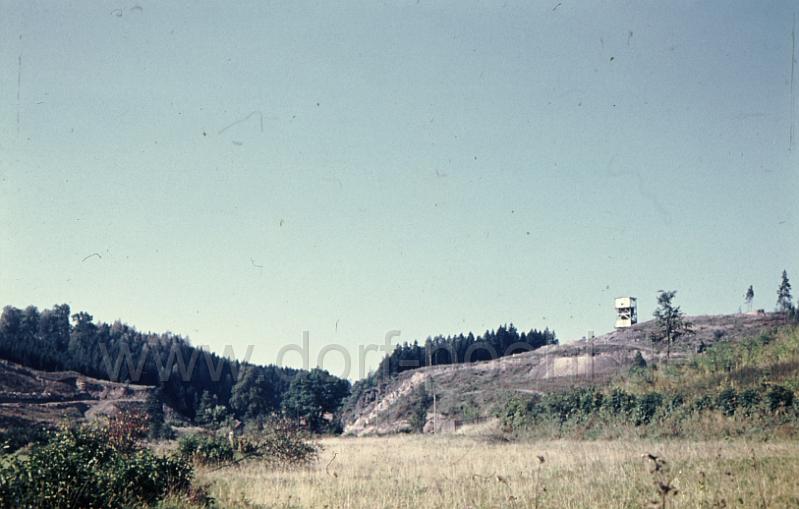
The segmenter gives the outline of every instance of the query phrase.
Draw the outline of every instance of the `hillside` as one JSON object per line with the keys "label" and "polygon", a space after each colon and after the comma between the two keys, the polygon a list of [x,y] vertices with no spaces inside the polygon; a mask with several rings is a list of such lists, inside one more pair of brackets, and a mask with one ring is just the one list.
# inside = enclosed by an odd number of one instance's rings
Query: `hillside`
{"label": "hillside", "polygon": [[39,425],[52,426],[64,419],[80,420],[113,413],[116,409],[143,409],[148,395],[154,389],[144,386],[111,382],[87,377],[72,371],[52,372],[39,371],[6,361],[0,360],[0,432],[13,427],[23,427],[35,424]]}
{"label": "hillside", "polygon": [[[344,415],[345,433],[355,435],[394,433],[411,430],[413,413],[422,395],[435,396],[435,404],[427,407],[425,431],[451,431],[466,423],[476,423],[491,417],[499,406],[512,394],[558,392],[572,387],[602,384],[631,367],[638,352],[648,362],[665,359],[665,345],[652,342],[649,338],[654,328],[654,320],[627,329],[617,330],[590,340],[583,339],[559,345],[545,346],[534,351],[484,362],[427,367],[401,373],[385,385],[366,391],[355,401],[351,401]],[[737,314],[688,317],[694,325],[695,334],[672,347],[671,363],[682,362],[704,346],[709,346],[719,341],[735,341],[754,336],[783,324],[785,316],[776,314]]]}

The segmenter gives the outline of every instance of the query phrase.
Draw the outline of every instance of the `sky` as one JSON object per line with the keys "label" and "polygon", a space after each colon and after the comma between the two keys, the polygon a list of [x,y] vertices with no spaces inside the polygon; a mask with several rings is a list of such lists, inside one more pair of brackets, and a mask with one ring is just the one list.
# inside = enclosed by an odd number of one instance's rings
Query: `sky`
{"label": "sky", "polygon": [[[678,290],[677,301],[688,314],[737,313],[748,285],[754,286],[756,308],[773,309],[782,269],[799,280],[797,81],[794,44],[795,3],[722,1],[353,1],[155,2],[146,0],[66,3],[0,0],[0,305],[49,307],[60,302],[107,322],[120,319],[145,331],[171,331],[220,353],[229,344],[239,359],[252,344],[252,362],[274,363],[286,345],[300,345],[307,330],[311,368],[325,345],[341,345],[352,359],[348,374],[340,351],[325,356],[322,366],[354,380],[379,362],[382,352],[359,355],[359,345],[382,345],[387,331],[399,331],[392,344],[440,334],[477,333],[511,322],[521,329],[552,327],[563,342],[613,329],[615,296],[638,296],[640,318],[651,317],[658,290]],[[294,351],[282,363],[301,368],[301,357]]]}

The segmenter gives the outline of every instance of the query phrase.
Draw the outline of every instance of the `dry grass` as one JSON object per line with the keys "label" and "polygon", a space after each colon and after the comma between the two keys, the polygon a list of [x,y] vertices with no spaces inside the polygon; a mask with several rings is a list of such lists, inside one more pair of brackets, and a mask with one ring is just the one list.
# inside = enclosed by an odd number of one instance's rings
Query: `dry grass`
{"label": "dry grass", "polygon": [[[411,435],[367,438],[333,438],[322,440],[325,450],[313,466],[298,470],[273,470],[256,463],[214,472],[199,472],[200,481],[211,483],[211,492],[222,507],[333,508],[619,508],[661,507],[661,491],[655,483],[666,481],[674,488],[668,495],[667,507],[679,508],[726,507],[799,507],[799,442],[751,443],[740,441],[691,442],[687,441],[551,441],[509,442],[478,437]],[[653,474],[648,452],[665,461],[663,469]]]}

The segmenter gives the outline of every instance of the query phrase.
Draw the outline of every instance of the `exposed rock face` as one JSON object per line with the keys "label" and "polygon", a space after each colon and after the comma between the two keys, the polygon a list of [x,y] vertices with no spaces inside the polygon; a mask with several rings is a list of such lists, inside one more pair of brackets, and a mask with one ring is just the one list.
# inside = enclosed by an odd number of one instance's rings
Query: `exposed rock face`
{"label": "exposed rock face", "polygon": [[[547,346],[534,351],[484,362],[426,367],[401,373],[385,386],[364,396],[345,417],[345,433],[356,435],[397,433],[411,430],[409,411],[421,385],[430,395],[436,395],[436,428],[440,431],[457,428],[459,423],[491,418],[496,409],[510,394],[552,392],[575,386],[604,383],[617,373],[630,368],[638,352],[647,362],[666,359],[666,345],[650,340],[656,326],[653,320],[625,329],[617,330],[590,340],[579,340],[559,345]],[[700,349],[700,345],[710,345],[721,340],[734,341],[758,335],[785,322],[785,317],[778,314],[738,314],[689,317],[696,333],[672,346],[671,356],[672,362],[680,362]],[[431,406],[425,430],[433,431]]]}
{"label": "exposed rock face", "polygon": [[101,415],[108,415],[117,410],[128,409],[143,409],[148,395],[153,388],[144,386],[103,381],[84,376],[74,372],[47,372],[39,371],[0,359],[0,428],[32,424],[55,425],[64,419],[75,420],[94,418]]}

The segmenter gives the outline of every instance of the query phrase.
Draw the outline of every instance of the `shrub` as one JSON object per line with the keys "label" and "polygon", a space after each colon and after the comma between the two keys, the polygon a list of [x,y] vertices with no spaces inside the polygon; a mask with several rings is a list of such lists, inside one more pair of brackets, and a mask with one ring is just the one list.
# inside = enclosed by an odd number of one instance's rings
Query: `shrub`
{"label": "shrub", "polygon": [[80,428],[64,428],[53,434],[46,444],[34,446],[27,457],[15,456],[7,458],[0,468],[0,507],[43,507],[119,508],[155,504],[170,492],[181,491],[189,487],[192,476],[191,466],[180,458],[173,456],[157,456],[148,449],[117,447],[112,442],[108,427],[84,427]]}
{"label": "shrub", "polygon": [[748,415],[752,413],[759,405],[762,399],[760,393],[755,389],[746,389],[739,394],[738,401],[739,406],[743,409],[745,414]]}
{"label": "shrub", "polygon": [[533,407],[536,403],[532,400],[512,396],[498,412],[497,416],[500,420],[502,427],[508,430],[519,429],[524,427],[531,423],[533,416]]}
{"label": "shrub", "polygon": [[257,458],[273,466],[295,466],[310,463],[317,458],[320,448],[308,439],[308,435],[288,420],[278,419],[269,422],[261,433],[231,440],[222,437],[205,434],[186,435],[179,440],[178,445],[179,455],[186,460],[203,465],[217,465]]}
{"label": "shrub", "polygon": [[678,392],[671,397],[668,404],[667,408],[669,412],[672,412],[683,406],[685,402],[685,396],[681,393]]}
{"label": "shrub", "polygon": [[647,363],[646,361],[639,350],[637,350],[633,359],[632,364],[633,367],[642,369],[647,367]]}
{"label": "shrub", "polygon": [[135,450],[138,442],[147,436],[149,428],[147,413],[135,412],[117,412],[109,417],[105,431],[108,435],[109,445],[115,449],[125,452],[129,452]]}
{"label": "shrub", "polygon": [[6,431],[0,432],[0,445],[4,445],[7,452],[13,452],[29,444],[41,444],[46,442],[50,436],[48,430],[45,428],[33,426],[15,426],[7,429]]}
{"label": "shrub", "polygon": [[632,394],[628,393],[621,389],[614,389],[606,401],[606,407],[613,415],[623,415],[632,413],[636,406],[636,396]]}
{"label": "shrub", "polygon": [[638,403],[635,410],[635,425],[649,424],[655,415],[658,409],[661,405],[663,401],[663,396],[659,393],[655,392],[651,392],[644,395],[638,399]]}
{"label": "shrub", "polygon": [[693,408],[695,411],[700,412],[713,409],[714,405],[713,398],[709,395],[706,394],[701,396],[694,401]]}
{"label": "shrub", "polygon": [[731,416],[735,413],[738,403],[738,394],[734,388],[727,388],[719,393],[716,398],[716,408],[722,411],[723,414],[727,416]]}
{"label": "shrub", "polygon": [[770,411],[775,412],[792,407],[794,399],[794,395],[793,392],[786,388],[778,385],[773,385],[767,393],[767,398]]}
{"label": "shrub", "polygon": [[211,464],[219,464],[232,461],[234,458],[235,452],[231,444],[225,438],[204,434],[193,434],[181,437],[178,443],[178,451],[182,458],[204,465]]}
{"label": "shrub", "polygon": [[272,420],[261,436],[255,441],[254,448],[258,456],[274,466],[295,466],[307,464],[316,460],[321,448],[309,440],[307,435],[296,427],[289,420]]}
{"label": "shrub", "polygon": [[427,420],[428,408],[433,403],[433,398],[428,393],[423,385],[419,385],[414,391],[412,396],[413,400],[409,422],[412,431],[419,433],[422,433]]}

